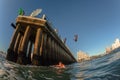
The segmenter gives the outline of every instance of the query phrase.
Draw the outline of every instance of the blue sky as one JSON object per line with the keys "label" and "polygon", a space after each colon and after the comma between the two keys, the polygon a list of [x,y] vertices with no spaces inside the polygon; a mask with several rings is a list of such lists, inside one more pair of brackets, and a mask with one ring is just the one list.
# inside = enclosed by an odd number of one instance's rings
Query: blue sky
{"label": "blue sky", "polygon": [[[66,43],[75,56],[76,56],[76,53],[80,50],[87,52],[89,55],[93,55],[98,54],[104,52],[105,48],[105,47],[109,46],[113,43],[116,38],[120,38],[120,0],[0,0],[0,45],[0,50],[5,51],[8,49],[12,34],[14,30],[11,26],[10,27],[11,22],[15,22],[15,18],[18,16],[18,12],[19,8],[25,9],[24,10],[26,14],[24,15],[30,15],[30,13],[34,10],[38,8],[42,8],[42,10],[43,10],[41,14],[46,14],[49,19],[53,24],[59,31],[59,36],[60,34],[62,38],[67,38],[67,43]],[[75,43],[73,39],[75,33],[79,35],[78,41],[76,42]]]}

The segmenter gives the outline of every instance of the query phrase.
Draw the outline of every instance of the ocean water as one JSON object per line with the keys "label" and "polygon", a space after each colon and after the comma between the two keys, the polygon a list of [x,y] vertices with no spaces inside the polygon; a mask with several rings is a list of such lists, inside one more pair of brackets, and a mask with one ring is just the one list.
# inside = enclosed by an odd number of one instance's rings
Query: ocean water
{"label": "ocean water", "polygon": [[120,80],[120,52],[115,52],[117,53],[110,54],[101,58],[96,59],[89,61],[82,62],[80,63],[75,63],[70,65],[66,65],[66,68],[64,69],[60,69],[53,67],[49,66],[51,67],[36,66],[26,65],[27,66],[17,64],[15,63],[10,62],[5,59],[6,54],[1,52],[0,55],[0,80]]}

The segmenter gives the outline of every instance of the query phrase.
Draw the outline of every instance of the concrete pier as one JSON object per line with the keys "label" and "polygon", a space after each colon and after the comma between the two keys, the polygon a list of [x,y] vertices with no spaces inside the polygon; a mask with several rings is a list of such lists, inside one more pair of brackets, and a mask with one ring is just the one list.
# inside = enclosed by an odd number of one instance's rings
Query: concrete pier
{"label": "concrete pier", "polygon": [[16,26],[15,30],[13,34],[13,36],[10,43],[9,50],[8,48],[6,59],[10,61],[11,61],[24,65],[29,64],[36,65],[40,66],[39,65],[47,66],[50,65],[54,65],[58,63],[59,63],[59,61],[63,62],[64,64],[68,64],[76,62],[76,60],[70,51],[67,47],[58,36],[58,35],[49,23],[48,21],[43,18],[38,18],[27,16],[18,16],[16,20]]}

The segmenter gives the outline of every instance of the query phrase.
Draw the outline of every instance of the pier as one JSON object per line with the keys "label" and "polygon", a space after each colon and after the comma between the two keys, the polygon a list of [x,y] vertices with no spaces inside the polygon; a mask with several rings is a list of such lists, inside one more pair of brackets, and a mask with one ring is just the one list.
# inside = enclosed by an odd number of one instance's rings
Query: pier
{"label": "pier", "polygon": [[11,40],[10,45],[8,49],[6,59],[13,62],[24,65],[30,64],[35,65],[40,65],[45,66],[58,64],[59,62],[60,61],[65,64],[70,64],[76,62],[76,60],[72,54],[69,49],[60,38],[53,28],[52,27],[52,26],[46,19],[44,15],[43,14],[42,18],[33,17],[29,16],[18,16],[16,19],[16,26]]}

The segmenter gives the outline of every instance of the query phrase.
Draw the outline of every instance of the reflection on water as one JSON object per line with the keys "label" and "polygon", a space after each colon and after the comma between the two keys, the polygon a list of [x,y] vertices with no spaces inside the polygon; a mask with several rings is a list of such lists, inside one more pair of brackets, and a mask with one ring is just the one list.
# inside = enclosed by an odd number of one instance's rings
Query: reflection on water
{"label": "reflection on water", "polygon": [[67,65],[65,69],[59,69],[51,66],[49,67],[37,66],[33,66],[29,65],[25,66],[10,62],[6,60],[5,59],[5,55],[1,53],[0,54],[0,80],[120,80],[120,52],[112,54],[103,57],[101,58],[96,59],[89,61],[79,63],[75,63],[70,65]]}

